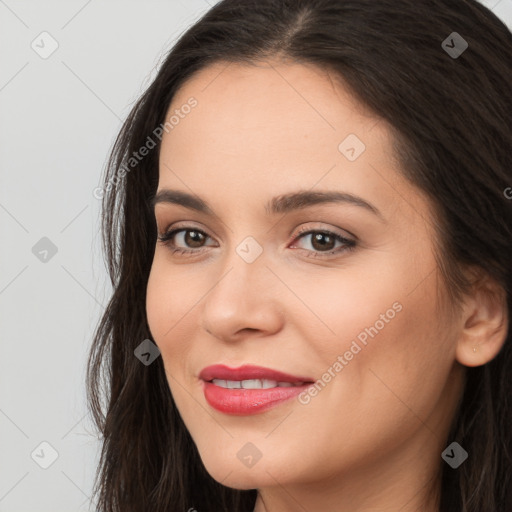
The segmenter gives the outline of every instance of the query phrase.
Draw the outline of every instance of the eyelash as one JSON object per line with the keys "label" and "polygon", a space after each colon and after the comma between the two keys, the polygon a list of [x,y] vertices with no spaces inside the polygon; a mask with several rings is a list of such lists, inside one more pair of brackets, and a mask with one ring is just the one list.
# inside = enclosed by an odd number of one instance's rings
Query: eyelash
{"label": "eyelash", "polygon": [[[306,257],[315,258],[323,258],[348,251],[349,252],[355,249],[356,245],[356,241],[348,239],[338,234],[328,230],[311,229],[303,228],[296,236],[293,242],[308,235],[319,233],[333,237],[337,241],[341,242],[345,246],[329,251],[313,251],[306,249],[301,249],[310,253]],[[180,227],[158,236],[158,240],[162,242],[162,244],[171,248],[172,250],[172,254],[177,254],[185,256],[193,253],[197,254],[201,252],[204,247],[196,249],[186,249],[174,247],[172,240],[177,233],[184,231],[194,231],[203,235],[207,238],[210,238],[207,233],[194,227],[189,226],[187,227]]]}

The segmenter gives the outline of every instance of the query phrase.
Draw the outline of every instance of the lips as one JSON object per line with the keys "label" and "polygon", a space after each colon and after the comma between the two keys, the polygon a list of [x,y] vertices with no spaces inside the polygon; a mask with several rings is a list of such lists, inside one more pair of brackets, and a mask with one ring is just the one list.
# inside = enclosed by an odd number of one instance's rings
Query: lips
{"label": "lips", "polygon": [[238,368],[232,368],[222,365],[214,365],[206,367],[202,370],[199,376],[203,381],[210,381],[214,379],[237,381],[259,379],[263,379],[281,382],[298,383],[313,382],[312,378],[295,376],[278,371],[262,367],[251,365],[245,365]]}
{"label": "lips", "polygon": [[290,375],[279,371],[252,365],[245,365],[238,368],[232,368],[222,365],[213,365],[203,369],[199,376],[202,381],[205,398],[211,407],[226,414],[241,415],[256,414],[264,411],[294,397],[314,382],[310,377]]}

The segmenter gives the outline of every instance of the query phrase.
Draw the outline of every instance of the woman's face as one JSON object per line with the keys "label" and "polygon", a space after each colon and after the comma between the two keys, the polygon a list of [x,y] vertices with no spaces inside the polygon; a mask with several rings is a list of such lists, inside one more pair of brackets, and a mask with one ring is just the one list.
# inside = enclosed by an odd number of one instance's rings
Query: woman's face
{"label": "woman's face", "polygon": [[[392,468],[406,479],[418,468],[438,467],[448,427],[460,389],[460,377],[454,361],[457,334],[452,322],[439,316],[439,296],[444,293],[436,263],[430,205],[423,195],[398,173],[387,124],[364,112],[342,85],[317,68],[296,64],[262,64],[251,66],[217,63],[189,80],[175,97],[166,118],[176,114],[172,129],[165,133],[161,145],[158,193],[169,189],[205,202],[212,212],[178,203],[176,194],[156,202],[155,213],[159,235],[180,228],[167,244],[157,241],[147,292],[147,316],[152,336],[160,350],[173,398],[209,473],[222,484],[238,488],[271,488],[281,485],[296,493],[334,476],[345,485],[382,482],[384,467]],[[247,364],[265,368],[259,373],[200,373],[213,364],[235,369]],[[282,384],[286,379],[266,370],[278,371],[307,382],[302,386]],[[248,389],[225,389],[229,383],[204,381],[215,379],[236,381],[231,385]],[[321,194],[340,194],[338,200],[322,201]],[[306,194],[302,201],[283,198],[300,192]]]}

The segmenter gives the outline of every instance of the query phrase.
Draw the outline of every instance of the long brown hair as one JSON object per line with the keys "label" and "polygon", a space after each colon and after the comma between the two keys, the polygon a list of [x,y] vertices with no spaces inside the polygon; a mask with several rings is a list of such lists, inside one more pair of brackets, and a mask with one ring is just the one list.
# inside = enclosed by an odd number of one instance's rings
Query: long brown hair
{"label": "long brown hair", "polygon": [[[153,82],[132,109],[114,145],[104,177],[103,217],[103,243],[114,292],[94,335],[87,370],[88,397],[92,414],[102,437],[102,450],[94,491],[100,512],[178,512],[194,508],[199,512],[252,512],[257,490],[235,490],[223,486],[209,477],[171,396],[161,358],[146,367],[134,355],[134,348],[151,336],[146,320],[145,293],[157,237],[154,214],[149,205],[158,184],[159,139],[152,137],[157,146],[134,165],[133,156],[165,121],[166,112],[179,87],[196,72],[215,62],[250,63],[275,56],[328,68],[342,77],[356,99],[391,125],[403,175],[429,196],[440,220],[437,227],[440,267],[455,305],[469,288],[462,271],[467,264],[485,270],[506,292],[509,319],[511,311],[512,247],[512,47],[512,32],[489,10],[474,0],[224,0],[215,5],[178,40],[167,56]],[[449,438],[462,444],[470,458],[455,471],[442,462],[441,512],[510,512],[512,508],[511,458],[512,454],[512,344],[509,331],[504,347],[495,359],[482,367],[468,368],[466,386]],[[441,43],[455,31],[469,44],[458,58],[444,50]]]}

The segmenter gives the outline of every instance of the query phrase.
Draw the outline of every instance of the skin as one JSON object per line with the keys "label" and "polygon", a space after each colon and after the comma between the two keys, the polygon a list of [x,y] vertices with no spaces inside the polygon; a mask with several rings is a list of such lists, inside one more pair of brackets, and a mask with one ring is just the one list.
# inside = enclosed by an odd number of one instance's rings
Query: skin
{"label": "skin", "polygon": [[[431,202],[398,172],[388,125],[364,110],[333,75],[309,65],[271,61],[250,65],[216,63],[198,73],[177,91],[167,117],[193,96],[199,104],[162,138],[158,191],[167,188],[196,194],[209,203],[215,215],[208,215],[171,203],[158,203],[154,210],[159,235],[178,227],[201,230],[208,236],[198,243],[184,230],[173,238],[177,247],[195,250],[196,254],[172,254],[172,248],[158,241],[147,289],[147,318],[154,341],[160,349],[172,395],[210,476],[228,487],[259,490],[255,512],[313,511],[346,512],[438,510],[439,471],[451,421],[463,387],[464,367],[484,364],[498,353],[506,331],[505,310],[482,293],[468,298],[459,314],[449,314],[439,301],[447,298],[435,257]],[[254,364],[320,380],[364,329],[372,326],[397,302],[402,308],[306,405],[294,398],[260,414],[242,417],[224,414],[211,408],[205,399],[198,375],[205,366]],[[279,215],[267,215],[264,204],[276,195],[311,189],[315,191],[344,191],[361,197],[380,211],[381,217],[353,204],[323,204]],[[355,249],[325,256],[310,234],[298,239],[298,228],[329,230],[356,241]],[[367,148],[355,161],[349,161],[337,147],[350,134],[356,134]],[[264,250],[254,262],[248,264],[235,250],[250,235]],[[261,459],[250,468],[242,464],[236,453],[249,441],[261,452]],[[344,247],[338,241],[326,250]]]}

